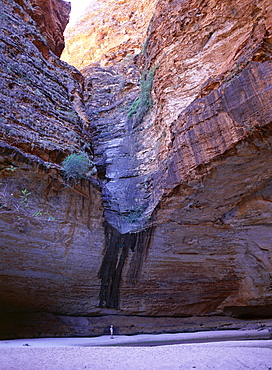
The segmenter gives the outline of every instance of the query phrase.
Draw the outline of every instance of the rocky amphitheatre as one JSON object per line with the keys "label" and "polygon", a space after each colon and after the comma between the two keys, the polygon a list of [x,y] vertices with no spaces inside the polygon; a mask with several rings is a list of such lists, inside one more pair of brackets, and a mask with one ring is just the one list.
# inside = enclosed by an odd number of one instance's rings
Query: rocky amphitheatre
{"label": "rocky amphitheatre", "polygon": [[[0,287],[1,337],[96,335],[103,333],[112,324],[122,333],[152,332],[232,327],[242,327],[246,319],[254,320],[255,325],[265,325],[272,317],[272,138],[271,0],[180,1],[160,0],[99,0],[93,1],[76,25],[66,29],[66,46],[64,50],[64,31],[69,20],[70,3],[62,0],[1,0],[0,173],[0,246],[1,250]],[[90,165],[81,178],[68,178],[62,162],[73,153],[84,155]]]}

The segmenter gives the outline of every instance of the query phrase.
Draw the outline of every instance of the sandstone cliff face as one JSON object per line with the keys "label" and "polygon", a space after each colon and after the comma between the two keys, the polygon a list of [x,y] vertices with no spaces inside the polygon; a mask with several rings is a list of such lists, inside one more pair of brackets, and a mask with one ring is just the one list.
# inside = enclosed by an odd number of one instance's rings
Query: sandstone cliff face
{"label": "sandstone cliff face", "polygon": [[[123,269],[120,296],[120,307],[131,313],[155,315],[186,315],[220,313],[243,314],[245,305],[248,313],[258,310],[260,315],[271,309],[271,246],[269,242],[271,225],[270,201],[262,194],[269,194],[271,174],[270,167],[271,77],[271,7],[268,1],[244,3],[224,2],[219,5],[212,2],[177,2],[159,1],[149,27],[145,49],[137,61],[140,71],[130,63],[122,72],[116,67],[94,67],[83,70],[86,82],[85,101],[92,123],[97,128],[94,144],[98,162],[104,163],[105,181],[103,188],[106,219],[123,234],[145,229],[151,236],[138,253],[139,265],[135,273],[135,254],[130,254]],[[140,123],[128,114],[139,85],[141,70],[155,72],[153,88],[153,107]]]}
{"label": "sandstone cliff face", "polygon": [[119,62],[125,59],[130,59],[136,54],[140,52],[144,44],[146,31],[150,20],[153,14],[157,0],[146,1],[140,0],[136,2],[131,0],[127,1],[119,0],[96,0],[91,2],[85,13],[84,17],[72,27],[68,27],[65,34],[66,43],[66,47],[62,55],[62,59],[80,69],[87,67],[90,63],[99,62],[102,66],[115,61]]}
{"label": "sandstone cliff face", "polygon": [[[20,6],[16,8],[17,14],[21,16],[25,22],[34,21],[36,22],[36,25],[46,41],[47,46],[58,56],[60,56],[64,48],[64,38],[63,33],[67,24],[69,20],[69,15],[71,8],[70,3],[63,0],[47,0],[49,1],[38,0],[24,1],[22,0],[14,1]],[[41,44],[41,40],[36,40],[36,42]]]}
{"label": "sandstone cliff face", "polygon": [[[13,145],[22,150],[35,155],[44,161],[56,162],[56,157],[62,152],[72,152],[80,149],[84,138],[84,129],[88,121],[83,109],[81,99],[83,79],[79,72],[74,68],[63,63],[53,54],[44,37],[40,34],[34,21],[23,9],[31,6],[30,2],[23,3],[24,7],[13,1],[11,3],[3,2],[3,11],[1,27],[2,44],[1,63],[2,84],[1,89],[1,136],[6,144]],[[85,136],[85,141],[89,140]],[[89,143],[89,152],[91,152]]]}
{"label": "sandstone cliff face", "polygon": [[[219,5],[212,2],[184,2],[180,4],[160,1],[149,30],[146,52],[141,62],[145,69],[158,65],[154,87],[156,105],[153,109],[154,126],[160,133],[165,132],[165,138],[159,137],[157,144],[158,171],[154,177],[153,197],[163,189],[162,195],[166,197],[157,213],[157,225],[154,237],[154,248],[162,254],[156,260],[157,275],[161,277],[164,271],[174,270],[180,285],[173,289],[172,300],[178,311],[197,313],[224,309],[228,306],[259,305],[271,305],[271,244],[263,240],[270,237],[270,201],[260,194],[269,193],[271,173],[269,168],[271,109],[269,103],[271,99],[271,21],[271,4],[265,1],[250,3],[223,2]],[[169,254],[176,263],[165,266],[165,253]],[[245,210],[249,202],[253,207],[252,212]],[[202,281],[192,289],[192,281]],[[237,208],[241,213],[237,221]]]}
{"label": "sandstone cliff face", "polygon": [[[78,314],[78,299],[83,313],[85,303],[90,303],[89,296],[95,297],[94,307],[99,293],[99,281],[97,274],[102,258],[101,254],[104,239],[102,202],[99,190],[90,184],[89,180],[81,181],[74,187],[68,187],[59,164],[70,153],[85,150],[86,155],[91,156],[90,134],[85,130],[88,120],[81,101],[82,87],[82,77],[76,69],[59,60],[51,49],[50,44],[45,41],[48,32],[55,32],[52,25],[56,22],[56,10],[67,17],[67,5],[62,2],[41,2],[41,8],[36,1],[2,1],[1,16],[1,83],[0,100],[1,104],[0,147],[0,226],[1,268],[0,293],[1,311],[42,311],[70,313]],[[39,14],[44,14],[45,18],[51,20],[44,29],[44,23],[39,24]],[[65,25],[64,20],[56,34],[56,44],[53,51],[60,46],[58,34]],[[46,13],[45,9],[53,7],[52,13]],[[31,17],[35,5],[35,21]]]}
{"label": "sandstone cliff face", "polygon": [[[0,209],[3,253],[1,297],[2,311],[45,311],[65,315],[89,315],[111,313],[120,315],[181,316],[223,314],[242,316],[271,316],[272,299],[271,194],[271,29],[271,6],[268,0],[236,2],[192,1],[172,2],[166,1],[139,3],[147,13],[140,15],[133,4],[135,27],[124,15],[122,2],[107,2],[113,15],[115,4],[122,8],[115,18],[127,31],[130,38],[112,36],[108,21],[102,24],[102,7],[92,14],[97,23],[89,27],[101,45],[90,58],[80,57],[79,63],[83,76],[74,68],[59,60],[39,33],[26,7],[32,2],[4,2],[3,45],[2,61],[4,89],[1,89],[2,127],[1,193],[4,200]],[[93,153],[99,176],[83,180],[74,187],[65,187],[60,165],[66,154],[83,150],[91,157]],[[67,51],[74,62],[83,31],[90,25],[88,15],[72,32]],[[123,60],[129,49],[136,53],[144,39],[147,32],[145,45],[140,55]],[[133,26],[140,32],[132,36]],[[89,64],[100,59],[102,64]]]}

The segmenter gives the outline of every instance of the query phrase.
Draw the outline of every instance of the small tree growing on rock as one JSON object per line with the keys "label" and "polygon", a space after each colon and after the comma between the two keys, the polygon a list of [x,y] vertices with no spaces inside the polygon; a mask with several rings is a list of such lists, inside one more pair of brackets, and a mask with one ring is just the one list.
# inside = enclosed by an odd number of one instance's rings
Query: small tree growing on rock
{"label": "small tree growing on rock", "polygon": [[66,179],[69,181],[71,179],[76,181],[87,176],[88,176],[92,175],[96,173],[96,169],[94,163],[83,153],[72,153],[65,158],[62,163],[62,166],[64,170]]}

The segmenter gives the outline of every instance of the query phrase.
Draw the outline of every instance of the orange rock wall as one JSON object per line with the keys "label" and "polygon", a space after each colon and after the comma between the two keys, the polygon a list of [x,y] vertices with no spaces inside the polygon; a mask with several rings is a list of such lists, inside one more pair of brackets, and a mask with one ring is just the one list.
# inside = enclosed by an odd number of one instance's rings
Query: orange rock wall
{"label": "orange rock wall", "polygon": [[25,11],[17,10],[20,15],[26,22],[30,20],[25,13],[26,13],[37,23],[38,29],[46,40],[46,43],[52,52],[58,56],[60,56],[64,48],[64,38],[63,33],[67,24],[68,24],[71,7],[70,3],[64,0],[50,0],[46,1],[40,0],[14,0]]}
{"label": "orange rock wall", "polygon": [[[151,242],[139,257],[142,261],[136,277],[132,273],[136,257],[131,253],[123,270],[119,307],[134,313],[157,315],[192,315],[228,312],[238,314],[246,305],[249,313],[259,309],[260,314],[271,307],[271,247],[269,241],[271,212],[269,200],[263,200],[270,189],[271,125],[271,4],[267,1],[238,3],[227,1],[219,4],[212,1],[179,2],[159,1],[149,26],[144,50],[136,59],[141,71],[156,67],[153,88],[153,106],[137,127],[127,115],[126,104],[122,99],[125,90],[128,101],[137,90],[137,73],[132,63],[120,76],[114,67],[95,67],[83,70],[86,82],[85,101],[91,116],[91,121],[97,129],[94,145],[98,161],[104,162],[106,182],[104,188],[107,219],[121,232],[134,232],[145,227],[153,226]],[[134,68],[136,79],[132,82],[126,72]],[[252,211],[244,212],[247,202],[251,203]],[[124,84],[118,85],[118,77],[124,80]]]}
{"label": "orange rock wall", "polygon": [[141,68],[150,68],[158,65],[154,85],[154,100],[156,104],[154,108],[155,122],[154,127],[158,136],[165,131],[166,136],[159,145],[158,154],[158,163],[165,159],[171,146],[171,125],[181,112],[191,103],[198,98],[206,95],[220,86],[223,81],[228,81],[252,61],[263,61],[270,58],[271,28],[271,3],[265,0],[260,1],[246,2],[224,1],[220,3],[213,1],[185,1],[179,2],[159,1],[147,34],[146,51],[141,59]]}
{"label": "orange rock wall", "polygon": [[143,0],[138,1],[110,0],[95,0],[87,9],[84,16],[75,25],[68,27],[65,34],[66,46],[61,58],[68,63],[73,65],[80,70],[92,63],[99,62],[104,65],[116,61],[121,62],[122,60],[131,58],[140,52],[145,41],[145,37],[147,28],[154,11],[156,0],[147,1]]}
{"label": "orange rock wall", "polygon": [[[61,1],[32,2],[7,0],[1,2],[1,18],[0,53],[1,75],[0,104],[1,115],[0,130],[0,238],[1,259],[0,296],[0,317],[3,312],[62,312],[66,314],[78,312],[78,300],[82,308],[82,313],[89,311],[90,295],[94,299],[91,307],[95,307],[99,294],[99,281],[97,273],[103,258],[102,253],[104,241],[103,210],[101,195],[96,183],[91,184],[90,180],[80,181],[74,187],[70,187],[61,168],[61,162],[69,153],[85,151],[86,155],[92,156],[91,136],[85,127],[88,121],[81,98],[83,79],[79,71],[63,62],[55,55],[65,24],[60,22],[62,18],[68,18],[67,5]],[[35,8],[35,22],[31,15]],[[58,13],[62,14],[59,20]]]}

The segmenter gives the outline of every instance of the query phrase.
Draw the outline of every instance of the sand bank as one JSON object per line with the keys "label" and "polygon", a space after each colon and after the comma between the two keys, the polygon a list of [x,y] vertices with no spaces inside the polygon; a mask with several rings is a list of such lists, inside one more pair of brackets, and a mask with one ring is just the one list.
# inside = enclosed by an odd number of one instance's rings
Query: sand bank
{"label": "sand bank", "polygon": [[[246,336],[246,340],[240,340],[239,331],[227,331],[192,333],[126,336],[117,336],[112,339],[108,336],[92,338],[55,338],[12,340],[0,341],[0,370],[66,370],[91,369],[95,370],[106,369],[131,370],[184,369],[213,369],[236,370],[240,369],[265,370],[272,369],[272,342],[269,331],[244,331],[243,335]],[[178,341],[187,341],[182,344],[172,344]],[[265,339],[259,339],[262,335]],[[201,340],[201,343],[193,343]]]}

